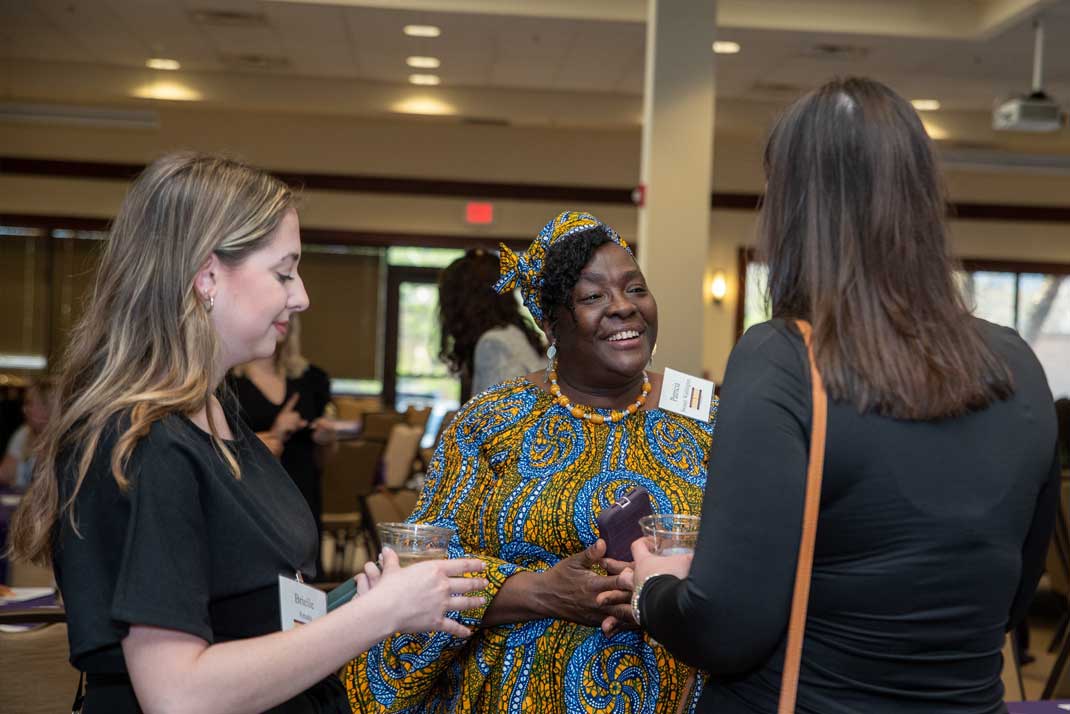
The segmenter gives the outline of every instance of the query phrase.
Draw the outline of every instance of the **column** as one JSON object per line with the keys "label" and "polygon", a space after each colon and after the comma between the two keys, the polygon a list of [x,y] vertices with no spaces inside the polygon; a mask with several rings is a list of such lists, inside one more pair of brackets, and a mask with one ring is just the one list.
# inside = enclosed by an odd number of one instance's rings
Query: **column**
{"label": "column", "polygon": [[659,305],[659,333],[655,369],[669,367],[697,375],[703,372],[705,307],[703,292],[710,229],[715,89],[713,44],[716,24],[716,0],[648,0],[647,38],[641,164],[644,204],[639,208],[638,260]]}

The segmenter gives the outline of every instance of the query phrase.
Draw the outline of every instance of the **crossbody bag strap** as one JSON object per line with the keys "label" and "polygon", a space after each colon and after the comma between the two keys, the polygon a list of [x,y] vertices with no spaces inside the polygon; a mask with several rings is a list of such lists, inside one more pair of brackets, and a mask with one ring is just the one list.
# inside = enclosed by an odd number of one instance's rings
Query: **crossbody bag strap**
{"label": "crossbody bag strap", "polygon": [[813,355],[811,326],[807,321],[797,320],[796,324],[806,343],[810,367],[812,391],[812,420],[802,529],[788,631],[779,703],[778,714],[794,714],[795,708],[810,587],[820,501],[827,425],[827,395]]}

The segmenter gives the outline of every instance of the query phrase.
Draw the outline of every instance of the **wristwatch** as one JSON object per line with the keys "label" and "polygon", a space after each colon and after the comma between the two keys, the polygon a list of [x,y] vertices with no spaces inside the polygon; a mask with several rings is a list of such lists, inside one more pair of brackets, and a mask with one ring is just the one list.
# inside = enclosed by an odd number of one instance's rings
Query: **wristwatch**
{"label": "wristwatch", "polygon": [[644,579],[634,588],[631,600],[631,606],[633,617],[637,625],[641,625],[640,610],[639,606],[642,590],[645,585],[650,579],[663,575],[663,573],[653,573]]}

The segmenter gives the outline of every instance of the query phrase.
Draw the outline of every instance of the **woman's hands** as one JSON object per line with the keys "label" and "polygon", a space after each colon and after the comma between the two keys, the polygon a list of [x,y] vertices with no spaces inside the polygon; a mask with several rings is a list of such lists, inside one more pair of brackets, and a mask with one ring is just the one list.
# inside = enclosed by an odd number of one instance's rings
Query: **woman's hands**
{"label": "woman's hands", "polygon": [[687,578],[693,557],[691,553],[665,556],[655,554],[651,549],[647,539],[642,538],[635,541],[631,547],[633,558],[634,584],[638,585],[654,575],[673,575],[681,579]]}
{"label": "woman's hands", "polygon": [[540,575],[539,596],[548,616],[598,628],[609,617],[623,618],[629,610],[630,588],[626,574],[622,572],[601,575],[593,571],[593,567],[603,561],[606,549],[605,542],[601,539],[585,550],[562,560]]}
{"label": "woman's hands", "polygon": [[270,435],[280,443],[285,444],[293,433],[307,425],[307,421],[296,411],[296,404],[300,395],[295,392],[286,402],[276,417],[270,431]]}
{"label": "woman's hands", "polygon": [[315,444],[322,446],[329,446],[337,443],[337,433],[331,424],[330,420],[324,417],[320,417],[312,422],[310,426],[312,430],[312,439]]}
{"label": "woman's hands", "polygon": [[466,610],[481,607],[485,602],[482,597],[471,597],[464,594],[484,589],[488,582],[483,578],[461,577],[469,573],[478,573],[484,570],[483,562],[476,559],[459,559],[426,561],[402,568],[393,550],[385,547],[382,554],[382,570],[372,562],[365,563],[364,572],[356,575],[358,596],[375,597],[391,604],[390,611],[393,619],[391,631],[416,633],[433,631],[445,632],[458,637],[468,637],[471,631],[459,623],[445,616],[445,612]]}

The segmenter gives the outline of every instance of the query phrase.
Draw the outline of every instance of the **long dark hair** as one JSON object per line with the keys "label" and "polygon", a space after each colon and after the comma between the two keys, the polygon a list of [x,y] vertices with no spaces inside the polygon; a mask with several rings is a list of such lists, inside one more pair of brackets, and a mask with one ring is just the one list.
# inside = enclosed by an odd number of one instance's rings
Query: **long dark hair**
{"label": "long dark hair", "polygon": [[531,346],[539,353],[544,349],[542,338],[531,322],[521,313],[519,303],[513,293],[499,294],[492,288],[499,275],[499,262],[496,255],[482,250],[471,250],[442,270],[439,279],[439,319],[441,328],[440,357],[455,372],[470,379],[477,340],[487,331],[512,324],[522,330]]}
{"label": "long dark hair", "polygon": [[1014,389],[1008,368],[986,345],[952,276],[956,263],[950,255],[945,226],[946,198],[929,137],[911,105],[883,84],[868,79],[852,78],[832,81],[793,103],[776,123],[765,150],[766,193],[760,215],[761,252],[769,267],[769,296],[774,317],[809,319],[813,325],[816,360],[831,398],[891,417],[920,420],[958,415],[1010,396]]}

